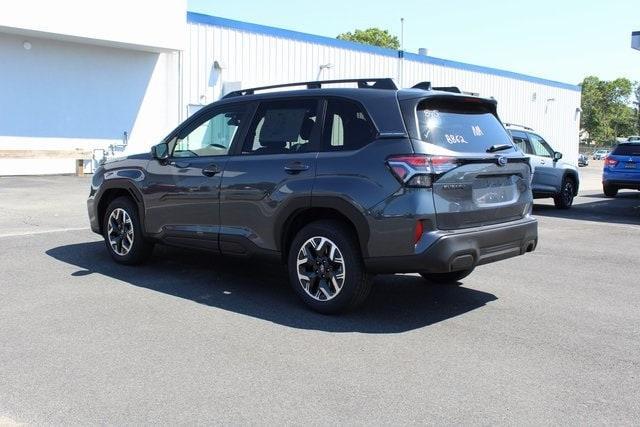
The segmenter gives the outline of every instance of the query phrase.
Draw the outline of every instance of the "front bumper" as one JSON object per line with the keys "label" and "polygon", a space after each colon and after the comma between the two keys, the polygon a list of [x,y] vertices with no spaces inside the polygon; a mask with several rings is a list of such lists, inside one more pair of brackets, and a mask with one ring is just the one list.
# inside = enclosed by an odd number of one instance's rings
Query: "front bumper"
{"label": "front bumper", "polygon": [[471,269],[477,266],[517,256],[535,250],[538,238],[537,227],[537,220],[529,216],[520,220],[501,224],[447,232],[437,231],[441,235],[422,252],[414,255],[404,256],[378,257],[365,259],[365,265],[368,271],[374,273],[405,273],[420,272],[441,273]]}
{"label": "front bumper", "polygon": [[90,224],[91,230],[96,233],[101,234],[100,225],[100,221],[98,217],[97,210],[96,201],[94,197],[90,197],[87,201],[87,207]]}

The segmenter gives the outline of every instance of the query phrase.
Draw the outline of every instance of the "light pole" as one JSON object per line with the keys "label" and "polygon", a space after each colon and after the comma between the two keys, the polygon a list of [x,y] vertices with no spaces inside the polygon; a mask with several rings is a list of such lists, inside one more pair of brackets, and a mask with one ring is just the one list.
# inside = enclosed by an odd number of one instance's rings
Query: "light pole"
{"label": "light pole", "polygon": [[400,48],[403,52],[404,50],[404,18],[402,17],[400,18],[401,24],[401,37]]}
{"label": "light pole", "polygon": [[404,58],[404,19],[402,16],[400,19],[401,26],[400,37],[400,50],[398,53],[398,84],[403,88],[403,68],[404,62],[403,64]]}

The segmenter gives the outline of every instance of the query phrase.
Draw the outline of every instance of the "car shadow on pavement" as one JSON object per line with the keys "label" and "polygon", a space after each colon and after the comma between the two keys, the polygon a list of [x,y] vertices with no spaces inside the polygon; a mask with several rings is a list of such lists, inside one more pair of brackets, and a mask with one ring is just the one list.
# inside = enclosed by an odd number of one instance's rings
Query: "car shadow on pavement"
{"label": "car shadow on pavement", "polygon": [[80,268],[72,276],[89,276],[97,274],[118,280],[109,283],[113,286],[132,285],[190,300],[202,304],[295,328],[333,332],[398,333],[424,327],[457,316],[481,307],[497,299],[493,294],[453,285],[445,286],[428,284],[418,276],[400,275],[388,275],[376,277],[372,294],[365,304],[355,312],[337,316],[329,316],[318,314],[307,309],[290,288],[285,268],[278,265],[264,264],[249,260],[225,258],[215,254],[196,252],[158,245],[148,263],[141,266],[132,267],[119,265],[111,260],[102,242],[90,242],[56,247],[45,252],[52,258]]}
{"label": "car shadow on pavement", "polygon": [[[627,192],[621,191],[616,198],[607,198],[601,193],[596,193],[582,194],[576,200],[571,208],[566,210],[557,209],[552,203],[548,204],[534,204],[533,211],[533,216],[542,216],[609,223],[627,224],[640,225],[640,192]],[[583,202],[583,200],[595,200],[593,201]]]}

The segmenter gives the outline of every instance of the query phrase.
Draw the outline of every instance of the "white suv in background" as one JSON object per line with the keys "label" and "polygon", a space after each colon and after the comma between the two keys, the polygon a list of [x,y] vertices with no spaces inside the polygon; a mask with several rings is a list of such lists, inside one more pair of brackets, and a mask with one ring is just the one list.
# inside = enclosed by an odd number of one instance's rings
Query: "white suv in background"
{"label": "white suv in background", "polygon": [[511,135],[516,146],[524,153],[530,157],[530,161],[533,171],[532,189],[534,198],[540,198],[553,197],[555,206],[559,209],[567,209],[571,207],[574,197],[578,194],[579,184],[578,167],[562,160],[562,153],[555,151],[543,138],[528,127],[506,123],[505,126]]}

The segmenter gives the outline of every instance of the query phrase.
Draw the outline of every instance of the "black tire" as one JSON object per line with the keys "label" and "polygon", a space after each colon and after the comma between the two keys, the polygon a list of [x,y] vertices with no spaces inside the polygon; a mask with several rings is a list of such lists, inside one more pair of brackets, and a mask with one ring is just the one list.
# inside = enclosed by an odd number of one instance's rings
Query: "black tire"
{"label": "black tire", "polygon": [[576,184],[574,179],[570,177],[565,177],[562,182],[560,193],[554,196],[554,203],[556,208],[561,209],[568,209],[572,206],[576,191]]}
{"label": "black tire", "polygon": [[610,185],[603,184],[603,191],[606,197],[616,197],[618,192],[618,188],[614,186]]}
{"label": "black tire", "polygon": [[[331,314],[349,311],[355,309],[365,301],[371,291],[371,276],[365,271],[364,264],[359,246],[353,231],[341,221],[333,220],[320,220],[307,225],[298,232],[291,244],[288,256],[288,266],[290,282],[294,290],[303,301],[312,309],[323,314]],[[331,249],[332,245],[338,247],[333,258],[343,263],[334,263],[328,255],[323,253]],[[332,280],[340,276],[339,271],[344,272],[341,285],[336,292],[336,287],[332,284]],[[329,241],[322,244],[322,240],[314,240],[316,244],[320,242],[314,250],[311,246],[313,238],[323,238]],[[319,291],[324,290],[336,293],[329,299],[327,294]],[[307,281],[299,277],[299,272],[311,278]],[[314,253],[301,252],[304,245]],[[298,265],[299,255],[301,260],[308,260],[302,264]],[[341,253],[341,259],[336,258]],[[314,298],[311,294],[317,294]]]}
{"label": "black tire", "polygon": [[[135,265],[144,262],[151,254],[153,250],[153,243],[144,238],[136,204],[129,197],[118,197],[109,204],[105,212],[103,219],[103,236],[105,240],[105,244],[110,255],[117,263],[128,265]],[[112,247],[109,237],[109,220],[113,212],[118,209],[123,210],[129,216],[133,232],[132,243],[129,250],[126,254],[120,254]],[[123,240],[122,235],[119,240]]]}
{"label": "black tire", "polygon": [[440,284],[455,284],[459,281],[471,274],[474,268],[470,269],[444,273],[420,273],[421,276],[426,280],[433,283]]}

